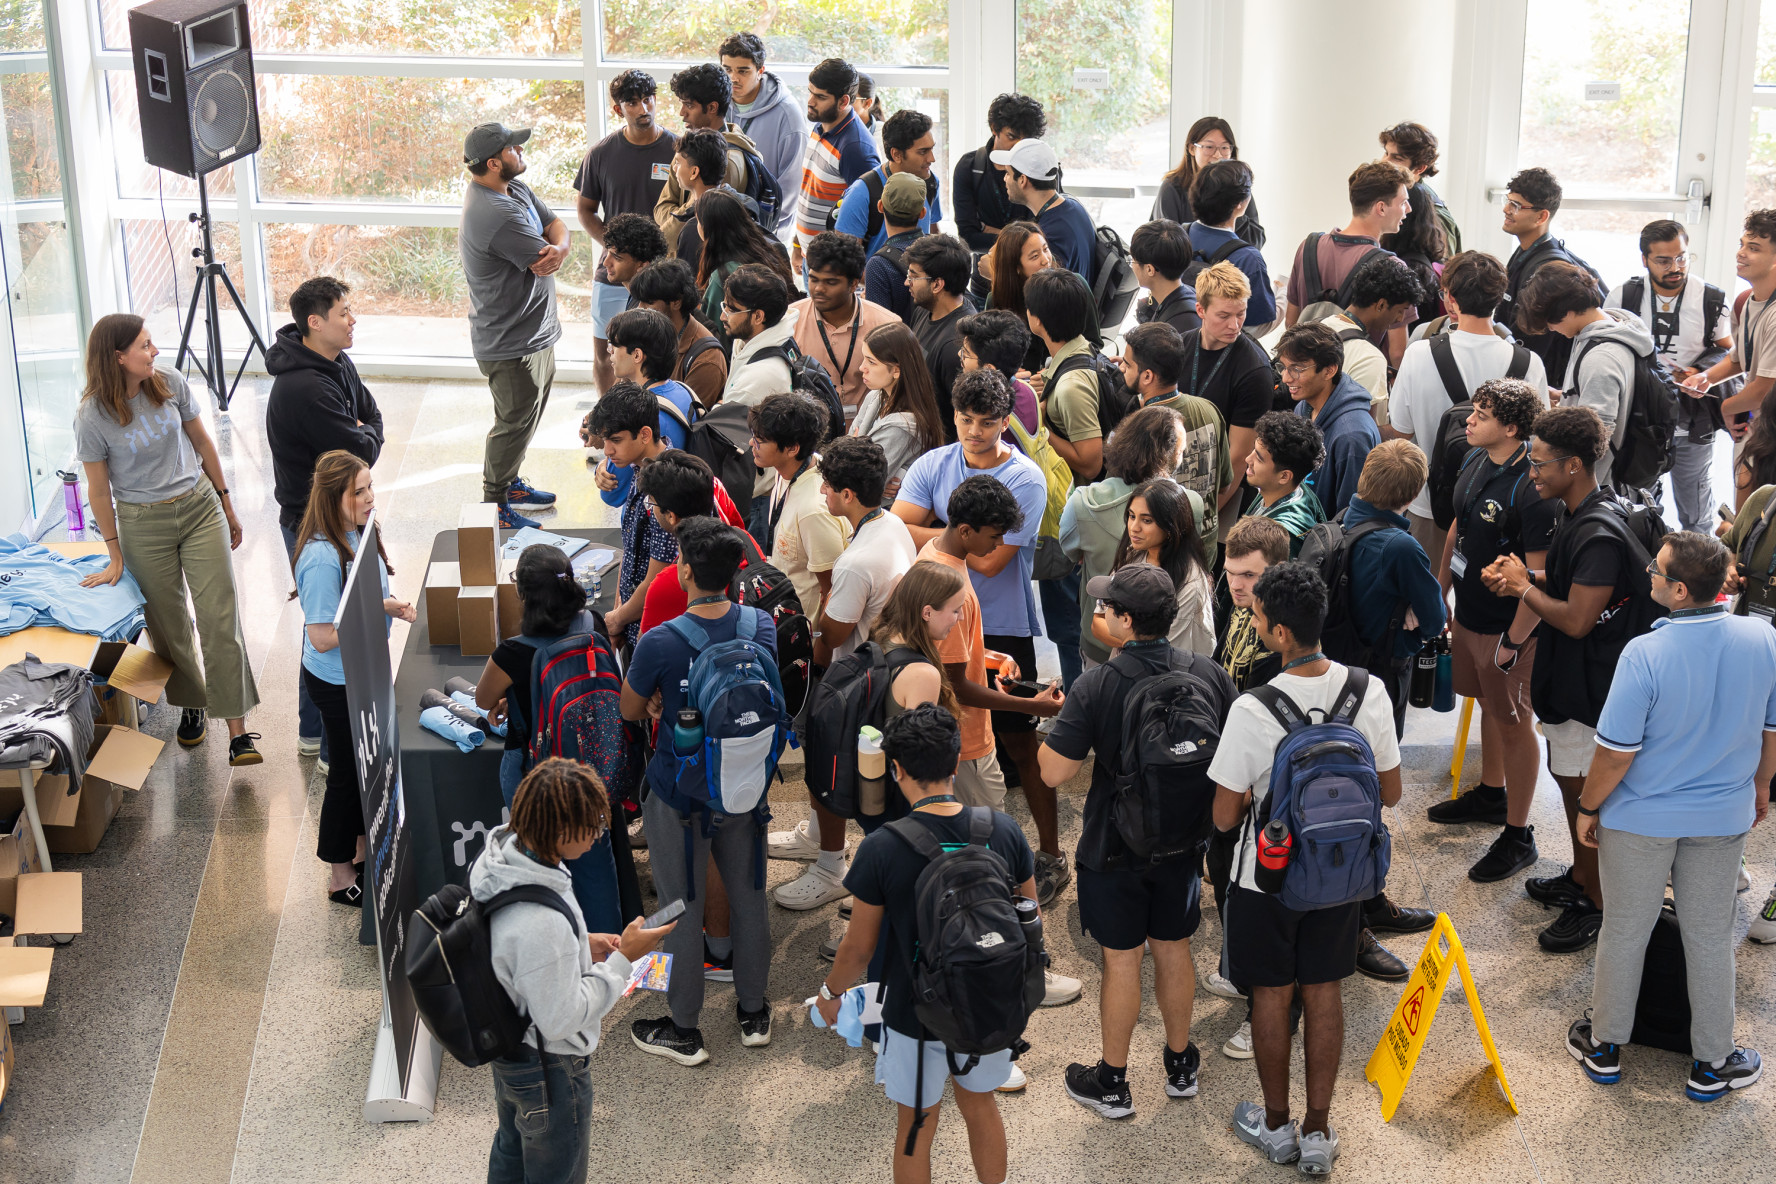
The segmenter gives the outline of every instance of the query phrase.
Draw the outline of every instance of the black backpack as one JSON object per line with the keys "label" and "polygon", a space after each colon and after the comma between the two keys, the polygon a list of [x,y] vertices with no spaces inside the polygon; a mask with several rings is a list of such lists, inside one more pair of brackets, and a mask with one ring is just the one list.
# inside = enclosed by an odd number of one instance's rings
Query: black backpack
{"label": "black backpack", "polygon": [[739,192],[748,200],[744,203],[760,227],[771,237],[776,236],[777,224],[783,204],[783,195],[776,179],[758,153],[728,141],[729,152],[739,152],[744,159],[746,172],[744,186]]}
{"label": "black backpack", "polygon": [[1338,288],[1333,289],[1323,283],[1317,257],[1317,247],[1325,236],[1324,232],[1312,232],[1307,237],[1302,250],[1302,259],[1304,310],[1317,303],[1330,302],[1341,311],[1349,306],[1351,291],[1358,276],[1375,258],[1393,253],[1379,246],[1373,246],[1362,255],[1351,268]]}
{"label": "black backpack", "polygon": [[[1128,388],[1117,363],[1095,348],[1088,348],[1085,352],[1067,357],[1058,364],[1049,380],[1051,390],[1063,375],[1090,368],[1095,374],[1098,396],[1097,410],[1102,439],[1107,441],[1111,432],[1133,408],[1136,397]],[[1046,414],[1047,429],[1062,439],[1072,441]]]}
{"label": "black backpack", "polygon": [[[885,219],[879,205],[886,183],[886,179],[881,168],[874,168],[863,174],[861,178],[864,185],[868,203],[868,224],[862,241],[866,244],[884,227]],[[926,207],[929,212],[936,206],[939,182],[934,172],[926,177]],[[830,231],[836,229],[840,205],[836,204],[827,214],[825,228]]]}
{"label": "black backpack", "polygon": [[1341,511],[1330,520],[1315,525],[1303,539],[1298,558],[1319,572],[1327,590],[1327,611],[1319,645],[1325,656],[1347,666],[1363,668],[1382,677],[1389,675],[1394,661],[1394,643],[1404,622],[1407,603],[1403,599],[1397,603],[1381,636],[1371,643],[1361,640],[1352,613],[1351,558],[1356,540],[1391,526],[1387,521],[1375,517],[1346,530],[1344,523],[1345,511]]}
{"label": "black backpack", "polygon": [[[1680,404],[1680,414],[1693,440],[1707,440],[1714,431],[1725,427],[1724,417],[1720,410],[1720,398],[1737,392],[1737,378],[1725,381],[1734,383],[1733,389],[1723,390],[1724,383],[1713,384],[1706,398],[1685,397]],[[1721,318],[1726,308],[1726,293],[1712,284],[1703,284],[1703,352],[1689,364],[1702,370],[1725,357],[1727,353],[1717,345]],[[1637,275],[1623,282],[1622,305],[1624,310],[1638,314],[1646,294],[1646,279]]]}
{"label": "black backpack", "polygon": [[[1466,436],[1466,421],[1473,411],[1472,392],[1467,389],[1454,356],[1452,343],[1446,333],[1429,337],[1429,349],[1451,403],[1440,419],[1428,461],[1429,476],[1427,482],[1434,520],[1440,530],[1447,530],[1455,518],[1454,491],[1469,452]],[[1532,356],[1524,346],[1512,345],[1513,354],[1504,378],[1521,379],[1527,374]]]}
{"label": "black backpack", "polygon": [[1627,530],[1647,553],[1649,559],[1657,555],[1664,539],[1669,531],[1650,489],[1622,488],[1611,486],[1608,491],[1626,518]]}
{"label": "black backpack", "polygon": [[891,246],[886,241],[871,256],[885,259],[894,269],[903,283],[908,273],[908,266],[905,260],[906,248],[902,247]]}
{"label": "black backpack", "polygon": [[846,429],[846,418],[835,380],[822,363],[802,353],[792,338],[780,344],[760,349],[748,359],[748,363],[768,358],[783,360],[789,368],[792,389],[827,407],[829,415],[829,438],[845,435]]}
{"label": "black backpack", "polygon": [[813,668],[813,630],[791,580],[783,571],[770,564],[750,534],[741,531],[744,563],[728,588],[728,598],[737,604],[757,609],[771,618],[776,632],[776,649],[779,679],[783,690],[787,715],[793,719],[801,712],[808,700]]}
{"label": "black backpack", "polygon": [[1630,1038],[1631,1043],[1680,1053],[1687,1057],[1693,1054],[1690,1040],[1692,1012],[1688,995],[1687,966],[1681,931],[1673,908],[1667,904],[1661,911],[1647,940],[1643,971]]}
{"label": "black backpack", "polygon": [[1150,864],[1198,855],[1212,830],[1212,807],[1217,787],[1207,770],[1217,750],[1226,709],[1218,709],[1211,689],[1174,650],[1171,670],[1147,674],[1138,659],[1119,653],[1108,664],[1134,683],[1125,700],[1121,746],[1112,799],[1112,814],[1119,835],[1136,858]]}
{"label": "black backpack", "polygon": [[1225,243],[1211,255],[1205,256],[1199,252],[1194,253],[1191,260],[1180,277],[1180,282],[1194,289],[1197,277],[1207,268],[1228,260],[1232,255],[1247,245],[1243,240],[1236,238]]}
{"label": "black backpack", "polygon": [[687,439],[683,450],[705,461],[722,484],[731,491],[740,491],[743,495],[752,489],[756,471],[750,449],[751,430],[746,405],[729,402],[721,402],[706,410],[693,395],[689,417],[663,395],[657,395],[659,409],[682,427]]}
{"label": "black backpack", "polygon": [[1092,292],[1100,325],[1115,329],[1121,326],[1140,289],[1130,251],[1116,231],[1108,226],[1097,226],[1094,243]]}
{"label": "black backpack", "polygon": [[[1611,466],[1611,484],[1619,488],[1648,489],[1673,467],[1675,456],[1673,437],[1685,397],[1662,362],[1652,352],[1643,355],[1629,347],[1634,360],[1634,383],[1627,412],[1627,425],[1621,446],[1615,451]],[[1577,395],[1584,358],[1604,340],[1593,339],[1577,353],[1570,368],[1572,385],[1567,394]]]}
{"label": "black backpack", "polygon": [[843,819],[859,818],[857,753],[858,733],[865,724],[880,728],[885,716],[891,681],[906,665],[925,660],[917,651],[905,646],[889,651],[867,640],[851,653],[834,661],[812,691],[807,717],[798,737],[805,753],[805,779],[810,793],[827,809]]}
{"label": "black backpack", "polygon": [[523,901],[552,908],[564,915],[577,938],[582,937],[579,924],[561,894],[541,885],[522,885],[500,892],[486,901],[476,901],[464,886],[449,883],[422,903],[410,918],[404,964],[417,1009],[429,1032],[460,1062],[473,1068],[518,1052],[532,1026],[497,979],[491,960],[490,918],[505,906]]}

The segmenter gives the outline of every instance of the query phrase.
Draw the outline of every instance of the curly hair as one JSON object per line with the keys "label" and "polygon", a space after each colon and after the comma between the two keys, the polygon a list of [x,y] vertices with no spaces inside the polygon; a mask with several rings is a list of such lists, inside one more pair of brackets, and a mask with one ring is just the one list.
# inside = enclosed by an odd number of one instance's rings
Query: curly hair
{"label": "curly hair", "polygon": [[609,84],[608,93],[613,103],[620,104],[654,97],[657,93],[657,86],[653,76],[638,68],[624,71],[613,78]]}
{"label": "curly hair", "polygon": [[559,864],[562,845],[591,836],[594,840],[606,830],[610,821],[610,806],[602,780],[593,768],[576,760],[556,757],[544,760],[531,769],[518,784],[512,801],[510,827],[519,842],[546,863]]}
{"label": "curly hair", "polygon": [[1009,129],[1017,134],[1020,139],[1037,139],[1043,136],[1046,128],[1046,117],[1040,102],[1026,95],[1015,93],[1001,93],[990,102],[987,115],[989,127],[995,134],[1002,129]]}
{"label": "curly hair", "polygon": [[1532,426],[1532,435],[1560,453],[1577,457],[1588,472],[1592,470],[1607,448],[1609,434],[1595,410],[1582,406],[1559,406],[1537,414]]}
{"label": "curly hair", "polygon": [[1288,411],[1270,411],[1261,416],[1255,424],[1255,435],[1269,454],[1274,469],[1289,471],[1296,486],[1305,480],[1318,464],[1324,449],[1322,432],[1307,418]]}
{"label": "curly hair", "polygon": [[1438,171],[1436,164],[1439,154],[1439,146],[1436,136],[1422,124],[1408,121],[1399,123],[1380,132],[1378,139],[1384,151],[1391,142],[1410,163],[1411,168],[1426,177],[1435,176]]}
{"label": "curly hair", "polygon": [[666,256],[668,252],[665,237],[659,226],[650,218],[641,214],[626,213],[615,216],[607,223],[603,247],[605,251],[623,254],[644,265]]}
{"label": "curly hair", "polygon": [[1477,409],[1484,409],[1503,427],[1517,429],[1515,439],[1526,442],[1532,432],[1536,417],[1547,408],[1546,402],[1534,387],[1521,379],[1497,378],[1482,383],[1474,392],[1472,402]]}

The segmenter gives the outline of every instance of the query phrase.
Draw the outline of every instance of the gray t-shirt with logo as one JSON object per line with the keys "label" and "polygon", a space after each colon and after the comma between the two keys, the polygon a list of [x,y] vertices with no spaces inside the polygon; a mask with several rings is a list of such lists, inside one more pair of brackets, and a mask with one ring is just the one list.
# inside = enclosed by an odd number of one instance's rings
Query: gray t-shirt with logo
{"label": "gray t-shirt with logo", "polygon": [[502,194],[471,180],[466,187],[458,238],[470,300],[470,333],[472,354],[479,362],[518,359],[548,348],[557,341],[561,333],[555,306],[553,277],[540,277],[528,270],[548,243],[542,232],[559,219],[522,181],[508,181],[509,194]]}
{"label": "gray t-shirt with logo", "polygon": [[201,463],[182,425],[201,416],[200,408],[183,376],[177,371],[156,370],[172,397],[158,406],[145,393],[137,393],[129,402],[131,421],[121,426],[96,398],[84,398],[77,408],[74,425],[77,457],[82,463],[106,462],[112,495],[116,501],[137,504],[162,502],[191,492],[201,474]]}

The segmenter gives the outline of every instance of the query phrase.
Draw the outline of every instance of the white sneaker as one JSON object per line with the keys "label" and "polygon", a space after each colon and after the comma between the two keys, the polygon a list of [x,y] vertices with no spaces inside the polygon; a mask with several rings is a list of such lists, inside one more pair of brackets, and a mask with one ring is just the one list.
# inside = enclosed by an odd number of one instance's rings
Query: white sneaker
{"label": "white sneaker", "polygon": [[1202,980],[1203,984],[1210,993],[1223,998],[1236,999],[1241,999],[1245,997],[1232,983],[1217,971],[1213,971]]}
{"label": "white sneaker", "polygon": [[304,757],[318,756],[321,748],[322,741],[320,737],[312,738],[298,735],[297,750],[299,756]]}
{"label": "white sneaker", "polygon": [[323,777],[327,776],[330,770],[330,761],[325,759],[317,761],[316,772]]}
{"label": "white sneaker", "polygon": [[1027,1077],[1014,1061],[1010,1067],[1010,1076],[1005,1083],[997,1087],[997,1092],[1008,1093],[1022,1092],[1027,1084]]}
{"label": "white sneaker", "polygon": [[790,830],[770,833],[767,838],[767,856],[773,859],[812,861],[818,858],[820,851],[818,836],[810,833],[808,822],[805,818]]}
{"label": "white sneaker", "polygon": [[1752,887],[1752,881],[1749,871],[1742,857],[1736,888],[1736,893],[1744,893]]}
{"label": "white sneaker", "polygon": [[808,867],[798,879],[778,887],[772,895],[781,907],[797,911],[806,911],[840,899],[848,894],[842,882],[842,876],[834,876],[815,864]]}
{"label": "white sneaker", "polygon": [[1770,893],[1761,909],[1751,922],[1747,936],[1752,941],[1762,944],[1776,944],[1776,886],[1773,886]]}
{"label": "white sneaker", "polygon": [[1222,1046],[1223,1054],[1230,1059],[1249,1060],[1254,1058],[1250,1021],[1243,1022]]}
{"label": "white sneaker", "polygon": [[1050,970],[1044,969],[1045,994],[1039,1006],[1048,1007],[1063,1005],[1076,1000],[1082,992],[1082,982],[1078,979],[1058,974]]}

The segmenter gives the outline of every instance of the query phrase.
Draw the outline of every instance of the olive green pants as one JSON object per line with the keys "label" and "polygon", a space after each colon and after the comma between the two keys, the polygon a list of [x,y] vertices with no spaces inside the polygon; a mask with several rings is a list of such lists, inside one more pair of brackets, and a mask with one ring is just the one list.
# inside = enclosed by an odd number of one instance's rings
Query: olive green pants
{"label": "olive green pants", "polygon": [[[259,701],[240,626],[227,527],[216,492],[207,478],[201,477],[192,491],[180,498],[156,504],[116,503],[119,542],[125,567],[140,587],[145,598],[144,613],[156,652],[175,668],[166,686],[167,703],[180,708],[206,708],[211,716],[223,719],[243,718]],[[187,607],[187,590],[201,641],[202,665],[193,639],[192,616]]]}
{"label": "olive green pants", "polygon": [[486,438],[484,469],[484,501],[506,502],[509,485],[518,477],[529,444],[540,424],[549,398],[555,373],[554,346],[518,359],[477,362],[489,382],[494,408],[494,423]]}

